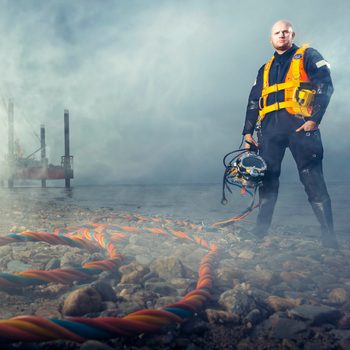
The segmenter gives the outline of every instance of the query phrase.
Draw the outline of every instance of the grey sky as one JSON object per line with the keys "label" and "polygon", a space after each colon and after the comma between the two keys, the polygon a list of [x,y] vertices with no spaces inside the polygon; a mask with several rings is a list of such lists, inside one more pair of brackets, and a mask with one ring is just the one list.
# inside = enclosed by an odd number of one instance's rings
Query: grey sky
{"label": "grey sky", "polygon": [[[271,25],[282,17],[291,21],[297,34],[295,43],[309,42],[331,63],[335,93],[321,127],[326,153],[325,170],[343,165],[338,155],[350,146],[346,132],[350,127],[348,88],[349,67],[348,58],[350,36],[347,25],[350,13],[350,2],[343,0],[330,2],[313,0],[307,2],[203,0],[172,1],[50,0],[1,0],[0,28],[2,35],[0,55],[0,82],[1,158],[6,154],[7,140],[6,128],[7,118],[5,105],[8,98],[12,98],[15,104],[16,134],[27,155],[38,147],[38,135],[41,122],[46,125],[49,162],[58,164],[63,153],[63,108],[69,108],[71,117],[71,149],[75,159],[75,184],[94,183],[126,183],[213,182],[220,181],[223,171],[221,160],[223,155],[239,146],[248,93],[259,68],[273,53],[268,40]],[[291,178],[297,178],[295,167],[287,156],[284,173],[292,170]]]}

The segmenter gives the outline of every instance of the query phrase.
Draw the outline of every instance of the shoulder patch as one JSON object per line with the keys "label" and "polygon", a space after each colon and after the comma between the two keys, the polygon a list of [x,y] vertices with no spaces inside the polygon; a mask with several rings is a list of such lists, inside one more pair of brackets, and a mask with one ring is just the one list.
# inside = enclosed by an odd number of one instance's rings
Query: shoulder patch
{"label": "shoulder patch", "polygon": [[330,69],[330,65],[327,61],[323,59],[324,60],[321,60],[317,62],[316,63],[316,67],[319,68],[324,67],[322,66],[327,66],[328,69]]}

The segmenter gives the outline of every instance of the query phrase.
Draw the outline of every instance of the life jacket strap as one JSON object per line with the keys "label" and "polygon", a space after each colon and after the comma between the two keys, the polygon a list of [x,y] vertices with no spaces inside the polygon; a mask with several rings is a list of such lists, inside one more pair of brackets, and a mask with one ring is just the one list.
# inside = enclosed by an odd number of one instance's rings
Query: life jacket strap
{"label": "life jacket strap", "polygon": [[296,88],[300,86],[300,81],[293,80],[291,81],[285,82],[268,86],[268,87],[263,89],[262,92],[261,96],[266,96],[270,94],[271,93],[295,87]]}

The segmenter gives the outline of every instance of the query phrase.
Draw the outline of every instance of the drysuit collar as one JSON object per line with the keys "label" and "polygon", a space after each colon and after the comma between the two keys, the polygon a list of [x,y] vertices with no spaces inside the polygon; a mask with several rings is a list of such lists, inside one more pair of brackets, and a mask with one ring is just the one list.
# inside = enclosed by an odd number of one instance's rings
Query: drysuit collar
{"label": "drysuit collar", "polygon": [[290,48],[282,54],[278,54],[275,50],[274,54],[275,60],[279,61],[281,62],[289,59],[295,52],[298,48],[295,44],[292,44],[291,48]]}

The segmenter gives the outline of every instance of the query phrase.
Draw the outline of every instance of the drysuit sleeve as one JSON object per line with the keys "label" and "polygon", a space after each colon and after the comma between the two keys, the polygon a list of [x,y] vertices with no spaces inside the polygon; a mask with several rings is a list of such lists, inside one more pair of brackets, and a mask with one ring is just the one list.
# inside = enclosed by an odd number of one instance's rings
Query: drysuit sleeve
{"label": "drysuit sleeve", "polygon": [[251,90],[249,95],[244,126],[242,134],[253,134],[256,123],[258,118],[259,110],[259,101],[261,94],[263,82],[263,75],[264,65],[259,70],[256,80]]}
{"label": "drysuit sleeve", "polygon": [[309,120],[314,120],[317,124],[321,124],[320,123],[329,103],[334,90],[331,77],[330,70],[330,65],[322,56],[318,51],[312,48],[308,48],[305,53],[304,69],[307,73],[312,85],[316,92],[314,102],[313,113]]}

